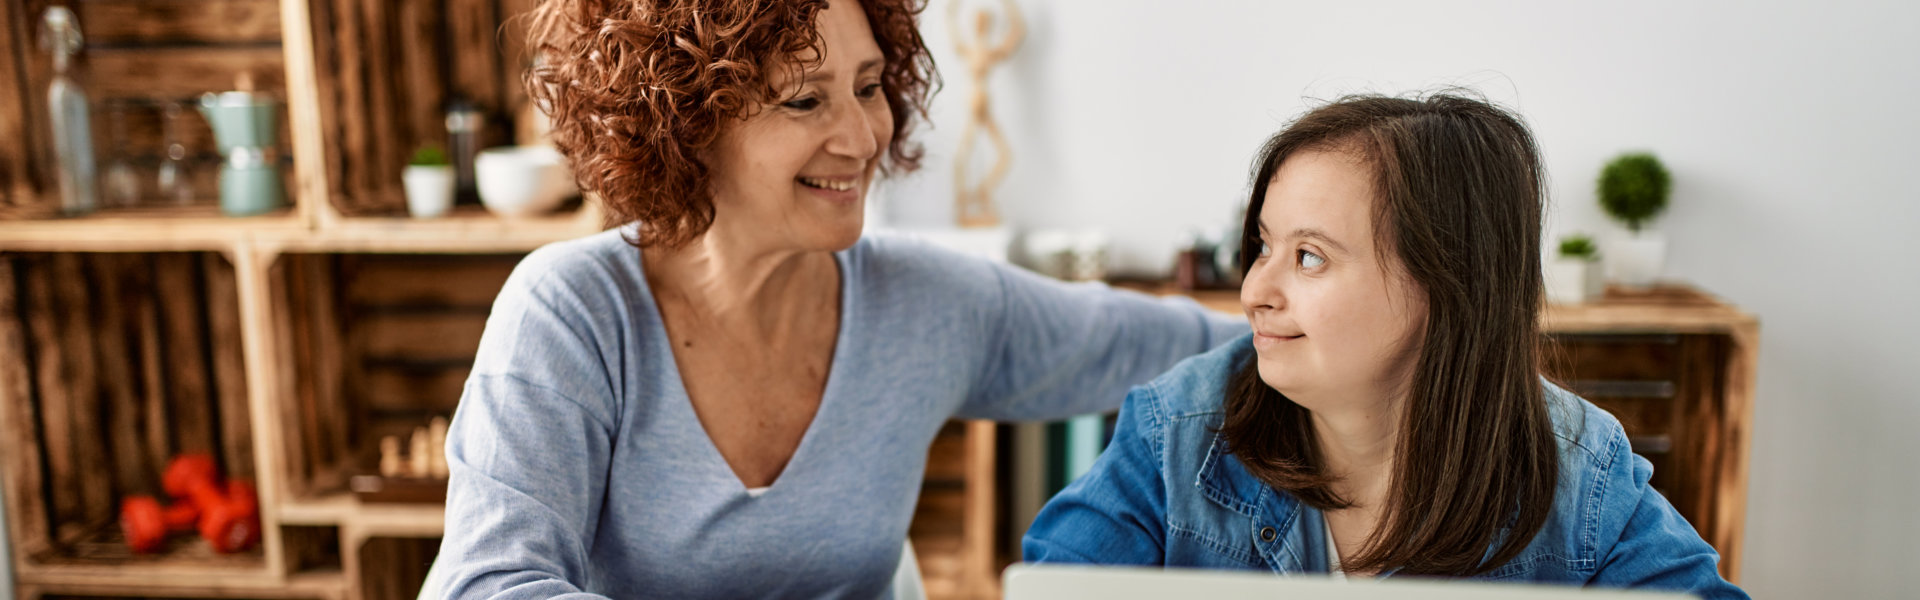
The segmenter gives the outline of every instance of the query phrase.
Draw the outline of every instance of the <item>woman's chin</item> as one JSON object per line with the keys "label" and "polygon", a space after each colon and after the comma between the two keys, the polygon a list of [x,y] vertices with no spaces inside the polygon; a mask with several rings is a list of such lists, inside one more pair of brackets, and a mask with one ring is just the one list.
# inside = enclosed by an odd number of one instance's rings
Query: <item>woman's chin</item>
{"label": "woman's chin", "polygon": [[864,222],[863,215],[856,214],[849,218],[839,219],[831,223],[823,224],[810,237],[814,243],[810,245],[816,249],[837,252],[850,248],[858,242],[862,234]]}
{"label": "woman's chin", "polygon": [[1262,382],[1270,388],[1289,397],[1298,392],[1300,383],[1297,379],[1296,369],[1288,369],[1272,360],[1261,360],[1258,365],[1258,372]]}

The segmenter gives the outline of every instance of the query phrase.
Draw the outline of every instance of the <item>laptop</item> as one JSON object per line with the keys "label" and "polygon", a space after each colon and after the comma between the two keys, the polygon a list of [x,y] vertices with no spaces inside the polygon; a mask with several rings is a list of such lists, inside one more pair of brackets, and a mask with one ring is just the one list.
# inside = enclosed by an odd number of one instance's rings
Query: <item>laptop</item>
{"label": "laptop", "polygon": [[1033,564],[1014,564],[1003,573],[1004,600],[1147,600],[1201,598],[1221,600],[1291,598],[1326,600],[1671,600],[1698,599],[1690,594],[1527,584],[1495,583],[1430,579],[1364,579],[1336,580],[1320,576],[1283,577],[1261,572]]}

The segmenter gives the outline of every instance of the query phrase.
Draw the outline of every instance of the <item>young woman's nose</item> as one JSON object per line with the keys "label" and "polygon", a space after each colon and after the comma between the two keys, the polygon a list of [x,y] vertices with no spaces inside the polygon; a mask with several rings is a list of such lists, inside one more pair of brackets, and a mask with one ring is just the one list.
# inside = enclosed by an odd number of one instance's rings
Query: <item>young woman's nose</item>
{"label": "young woman's nose", "polygon": [[1284,269],[1276,268],[1272,260],[1268,260],[1254,265],[1247,273],[1242,283],[1240,293],[1243,309],[1250,315],[1256,312],[1279,310],[1285,307],[1286,299],[1282,284]]}

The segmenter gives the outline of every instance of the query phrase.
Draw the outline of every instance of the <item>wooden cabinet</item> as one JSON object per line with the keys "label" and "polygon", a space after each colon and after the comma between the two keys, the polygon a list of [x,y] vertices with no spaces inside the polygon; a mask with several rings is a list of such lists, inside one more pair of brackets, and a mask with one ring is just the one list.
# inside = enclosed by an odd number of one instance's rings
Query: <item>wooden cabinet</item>
{"label": "wooden cabinet", "polygon": [[[0,77],[25,84],[0,90],[0,137],[19,142],[0,145],[0,457],[15,582],[20,598],[411,598],[437,545],[445,513],[439,506],[361,503],[344,489],[344,476],[362,468],[379,436],[452,409],[492,297],[519,256],[543,244],[600,231],[602,214],[592,202],[546,217],[506,221],[468,202],[440,220],[402,217],[399,168],[415,144],[445,139],[437,112],[450,97],[462,96],[489,114],[481,144],[511,143],[524,103],[503,17],[531,5],[523,1],[415,0],[399,3],[352,0],[117,0],[110,2],[0,0]],[[82,56],[100,168],[124,159],[143,186],[141,207],[107,207],[81,218],[55,218],[44,92],[49,66],[34,37],[42,10],[56,3],[74,7],[89,43]],[[160,471],[175,452],[212,452],[230,477],[253,479],[260,493],[263,540],[245,553],[219,555],[193,536],[178,536],[157,555],[129,553],[118,523],[118,501],[128,494],[155,493]],[[208,126],[191,104],[203,93],[231,89],[243,72],[254,89],[284,101],[278,149],[291,206],[259,217],[223,218],[211,196],[219,162]],[[152,184],[170,142],[177,143],[194,197],[159,200]],[[172,140],[163,139],[162,111],[181,107]]]}
{"label": "wooden cabinet", "polygon": [[1637,292],[1611,290],[1597,302],[1579,306],[1550,307],[1543,316],[1543,330],[1551,340],[1545,369],[1548,375],[1621,419],[1637,452],[1655,464],[1653,484],[1722,556],[1721,573],[1738,584],[1746,511],[1746,497],[1753,416],[1753,395],[1758,347],[1758,321],[1752,316],[1701,291],[1679,285]]}

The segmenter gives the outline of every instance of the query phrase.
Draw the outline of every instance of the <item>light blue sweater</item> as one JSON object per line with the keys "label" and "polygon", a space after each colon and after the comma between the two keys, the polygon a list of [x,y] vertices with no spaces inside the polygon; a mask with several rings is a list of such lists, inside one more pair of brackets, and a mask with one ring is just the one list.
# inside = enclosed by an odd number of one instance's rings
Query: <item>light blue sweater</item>
{"label": "light blue sweater", "polygon": [[835,255],[843,275],[841,329],[819,410],[789,463],[764,495],[750,496],[710,441],[688,401],[636,250],[624,244],[616,230],[539,249],[518,266],[497,299],[446,443],[451,476],[444,541],[435,570],[448,596],[464,598],[730,597],[884,597],[897,566],[921,485],[930,442],[949,418],[1040,420],[1115,409],[1129,386],[1147,381],[1180,360],[1246,332],[1246,322],[1211,313],[1188,299],[1160,300],[1095,284],[1070,285],[905,239],[870,237]]}

